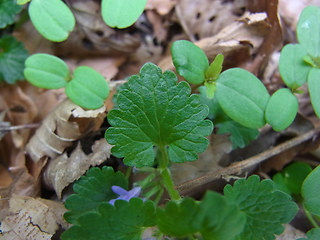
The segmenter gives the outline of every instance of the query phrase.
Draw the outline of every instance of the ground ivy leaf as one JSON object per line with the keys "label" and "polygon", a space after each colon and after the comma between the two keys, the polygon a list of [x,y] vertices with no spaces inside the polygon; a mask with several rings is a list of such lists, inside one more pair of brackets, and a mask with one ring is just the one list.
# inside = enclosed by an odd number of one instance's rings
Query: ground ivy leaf
{"label": "ground ivy leaf", "polygon": [[302,184],[301,193],[304,199],[304,207],[311,213],[315,215],[320,216],[320,200],[319,202],[320,196],[320,180],[319,182],[320,176],[320,168],[319,166],[313,170],[307,177]]}
{"label": "ground ivy leaf", "polygon": [[242,148],[248,145],[252,140],[256,139],[259,135],[259,131],[256,129],[248,128],[244,126],[243,126],[236,122],[230,119],[229,121],[227,120],[217,124],[218,132],[218,134],[222,134],[227,133],[231,134],[230,137],[233,147],[233,149],[240,148]]}
{"label": "ground ivy leaf", "polygon": [[312,68],[309,73],[308,78],[308,87],[310,95],[311,102],[315,112],[319,119],[320,117],[320,80],[319,82],[320,74],[320,69],[316,68]]}
{"label": "ground ivy leaf", "polygon": [[167,235],[177,237],[181,237],[196,233],[200,230],[199,228],[194,226],[194,220],[199,210],[199,207],[195,200],[188,198],[184,198],[181,202],[171,201],[166,204],[165,208],[157,208],[157,221],[158,219],[157,225],[161,232]]}
{"label": "ground ivy leaf", "polygon": [[14,37],[7,35],[0,37],[0,80],[3,80],[10,84],[14,84],[18,80],[23,80],[24,78],[23,72],[26,58],[28,57],[28,53],[25,49],[22,43],[17,41]]}
{"label": "ground ivy leaf", "polygon": [[69,211],[65,213],[64,218],[70,223],[75,223],[80,216],[88,213],[89,212],[96,211],[101,204],[110,200],[118,197],[118,195],[113,192],[111,188],[114,185],[119,186],[126,189],[128,188],[128,182],[125,176],[120,172],[116,172],[110,167],[104,167],[101,169],[95,167],[88,170],[85,176],[83,176],[75,183],[73,187],[75,194],[70,195],[65,202],[65,206]]}
{"label": "ground ivy leaf", "polygon": [[276,190],[275,185],[271,180],[264,180],[260,182],[259,176],[253,175],[246,180],[242,179],[236,181],[233,187],[231,185],[227,185],[224,189],[224,193],[227,199],[238,204],[242,212],[244,212],[247,216],[247,221],[244,229],[239,238],[241,240],[270,240],[275,239],[274,234],[281,234],[285,228],[281,225],[290,222],[295,215],[298,209],[297,205],[292,201],[289,195],[281,191]]}
{"label": "ground ivy leaf", "polygon": [[136,75],[131,77],[126,88],[119,92],[117,99],[118,107],[109,112],[108,116],[108,120],[111,126],[106,132],[105,136],[109,143],[115,145],[112,149],[112,153],[118,157],[124,157],[125,164],[139,167],[152,165],[154,161],[155,155],[153,147],[156,146],[161,147],[168,146],[168,152],[170,160],[174,162],[179,162],[192,161],[198,158],[197,153],[203,152],[208,145],[208,141],[205,137],[211,133],[213,128],[212,122],[208,120],[204,120],[208,114],[208,107],[200,103],[199,96],[195,95],[189,96],[190,92],[190,86],[185,82],[181,82],[177,85],[177,78],[173,72],[167,71],[163,74],[160,68],[151,63],[147,63],[141,68],[140,75]]}
{"label": "ground ivy leaf", "polygon": [[140,240],[143,232],[146,227],[150,227],[156,224],[155,210],[154,203],[150,200],[145,202],[138,198],[132,198],[129,202],[122,200],[115,201],[115,207],[108,203],[104,203],[100,205],[98,211],[85,214],[78,219],[77,223],[62,234],[62,240],[95,240],[99,239],[120,240]]}
{"label": "ground ivy leaf", "polygon": [[18,14],[22,9],[22,7],[17,4],[15,0],[1,0],[0,3],[0,29],[5,28],[6,26],[11,24],[14,23],[16,14]]}
{"label": "ground ivy leaf", "polygon": [[198,214],[194,220],[194,224],[196,228],[200,229],[201,234],[205,240],[219,239],[228,240],[232,240],[236,238],[242,232],[246,222],[246,218],[245,214],[241,212],[239,207],[234,202],[230,201],[220,194],[210,191],[205,194],[204,198],[200,202]]}

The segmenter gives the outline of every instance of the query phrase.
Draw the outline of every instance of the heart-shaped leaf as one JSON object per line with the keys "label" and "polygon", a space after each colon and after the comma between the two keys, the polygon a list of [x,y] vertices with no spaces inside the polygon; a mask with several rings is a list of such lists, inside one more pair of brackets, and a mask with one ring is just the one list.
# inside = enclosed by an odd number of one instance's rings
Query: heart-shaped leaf
{"label": "heart-shaped leaf", "polygon": [[76,104],[84,108],[89,109],[96,109],[102,107],[104,103],[104,100],[108,97],[109,93],[109,87],[107,82],[102,75],[93,69],[89,67],[85,66],[77,67],[73,73],[73,79],[66,84],[65,90],[67,95],[70,99],[72,101]]}
{"label": "heart-shaped leaf", "polygon": [[224,112],[233,120],[249,128],[259,128],[265,125],[265,110],[270,97],[267,90],[258,78],[249,72],[243,69],[237,68],[233,68],[223,72],[219,77],[217,81],[217,87],[216,94],[219,103]]}
{"label": "heart-shaped leaf", "polygon": [[307,57],[307,52],[301,45],[297,44],[288,44],[282,49],[279,62],[279,71],[283,80],[290,89],[296,89],[300,87],[306,83],[308,74],[311,68],[312,67],[303,60],[306,55]]}
{"label": "heart-shaped leaf", "polygon": [[284,88],[276,91],[271,97],[266,108],[265,116],[267,122],[271,125],[273,129],[277,131],[281,131],[288,127],[294,120],[298,110],[298,99],[292,93],[288,88]]}
{"label": "heart-shaped leaf", "polygon": [[101,12],[103,19],[107,25],[111,26],[109,27],[124,28],[128,27],[131,25],[135,22],[136,22],[140,15],[143,13],[147,0],[102,0],[101,5]]}
{"label": "heart-shaped leaf", "polygon": [[207,58],[203,51],[197,46],[191,42],[186,40],[178,40],[180,41],[175,41],[172,45],[171,49],[172,57],[173,62],[178,74],[182,76],[189,82],[193,84],[201,84],[205,79],[205,74],[209,66],[209,63]]}
{"label": "heart-shaped leaf", "polygon": [[32,0],[30,4],[28,9],[30,17],[33,24],[40,34],[51,41],[60,42],[65,40],[73,29],[75,25],[75,19],[71,11],[63,1],[59,0]]}
{"label": "heart-shaped leaf", "polygon": [[310,95],[311,102],[313,106],[315,112],[320,119],[320,69],[316,68],[312,68],[309,73],[308,78],[308,87]]}
{"label": "heart-shaped leaf", "polygon": [[307,6],[302,12],[299,18],[299,20],[297,26],[297,35],[299,43],[307,50],[308,54],[309,54],[314,57],[320,57],[320,20],[319,22],[320,16],[320,8],[315,6]]}
{"label": "heart-shaped leaf", "polygon": [[52,89],[56,89],[64,87],[70,78],[70,73],[68,67],[64,61],[57,57],[51,55],[38,53],[40,54],[35,54],[27,58],[25,63],[26,67],[24,71],[24,75],[29,82],[34,85],[41,88]]}
{"label": "heart-shaped leaf", "polygon": [[320,216],[320,200],[319,202],[320,196],[320,166],[319,166],[313,170],[307,177],[303,183],[302,185],[301,192],[304,199],[304,207],[311,213],[315,215]]}

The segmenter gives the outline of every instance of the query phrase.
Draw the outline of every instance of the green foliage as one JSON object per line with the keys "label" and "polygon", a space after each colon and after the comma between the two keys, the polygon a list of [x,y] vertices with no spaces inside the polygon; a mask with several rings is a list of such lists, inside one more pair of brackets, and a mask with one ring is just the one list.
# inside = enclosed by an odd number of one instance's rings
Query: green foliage
{"label": "green foliage", "polygon": [[101,5],[101,12],[104,22],[111,27],[124,28],[128,27],[134,23],[139,17],[143,12],[146,4],[148,0],[102,0]]}
{"label": "green foliage", "polygon": [[259,79],[249,72],[243,69],[237,68],[233,68],[223,72],[219,77],[216,84],[217,86],[216,94],[219,103],[224,112],[232,119],[240,124],[249,128],[259,128],[265,125],[265,110],[270,97],[266,89]]}
{"label": "green foliage", "polygon": [[309,231],[308,230],[307,236],[307,240],[319,240],[320,238],[320,230],[319,228],[315,228],[313,229]]}
{"label": "green foliage", "polygon": [[26,59],[26,68],[24,72],[26,79],[35,86],[48,89],[55,89],[65,87],[66,95],[76,104],[87,109],[96,109],[102,107],[106,98],[109,96],[109,88],[108,84],[102,75],[89,67],[83,66],[77,67],[73,73],[72,79],[70,72],[66,63],[57,57],[46,54],[35,54]]}
{"label": "green foliage", "polygon": [[[73,186],[75,194],[71,194],[65,202],[65,206],[69,211],[64,214],[64,218],[70,223],[76,223],[81,215],[85,215],[89,213],[94,212],[93,216],[98,217],[96,212],[100,205],[110,200],[118,197],[118,195],[113,192],[111,188],[114,185],[119,186],[125,189],[129,188],[128,187],[128,182],[124,175],[120,172],[115,173],[111,167],[104,167],[100,169],[96,167],[88,170],[85,176],[82,176]],[[94,223],[86,222],[90,225]]]}
{"label": "green foliage", "polygon": [[29,82],[34,85],[41,88],[52,89],[56,89],[64,87],[71,78],[69,69],[66,63],[59,58],[51,55],[46,54],[42,54],[38,53],[40,54],[35,54],[31,56],[26,60],[25,65],[26,67],[24,71],[24,75]]}
{"label": "green foliage", "polygon": [[282,233],[284,229],[282,224],[290,222],[296,213],[298,209],[297,205],[292,201],[289,195],[283,192],[276,190],[275,185],[271,180],[264,180],[260,182],[259,177],[254,175],[245,180],[246,179],[241,179],[235,182],[234,186],[228,185],[224,188],[224,194],[228,200],[233,201],[239,205],[241,211],[245,213],[247,217],[245,228],[238,239],[249,240],[258,240],[263,239],[270,240],[275,239],[274,234],[278,234]]}
{"label": "green foliage", "polygon": [[66,40],[69,34],[73,29],[75,25],[75,19],[71,11],[63,1],[59,0],[32,0],[30,4],[28,9],[30,18],[33,24],[38,31],[42,35],[46,38],[52,41],[56,42],[60,42]]}
{"label": "green foliage", "polygon": [[109,93],[109,88],[108,84],[102,75],[93,69],[89,67],[84,66],[80,66],[75,69],[72,80],[68,82],[65,88],[66,93],[69,98],[75,103],[80,106],[89,109],[94,109],[103,106],[104,100],[108,97]]}
{"label": "green foliage", "polygon": [[14,84],[18,80],[24,80],[23,72],[25,59],[28,57],[28,52],[24,48],[23,44],[17,41],[14,37],[7,35],[0,37],[0,81],[3,80],[10,84]]}
{"label": "green foliage", "polygon": [[302,185],[301,192],[304,199],[304,206],[310,213],[315,215],[320,216],[320,200],[319,202],[320,196],[320,166],[319,166],[313,170],[307,177],[304,181]]}
{"label": "green foliage", "polygon": [[277,131],[281,131],[288,127],[294,120],[298,111],[298,99],[292,94],[291,90],[287,89],[288,88],[284,88],[276,91],[271,97],[267,105],[265,113],[265,117],[267,122],[271,125],[273,129]]}
{"label": "green foliage", "polygon": [[314,68],[310,70],[308,77],[308,87],[310,95],[311,102],[313,106],[315,112],[320,119],[320,69],[316,68]]}
{"label": "green foliage", "polygon": [[312,169],[308,164],[301,162],[296,162],[291,164],[286,167],[280,172],[276,174],[273,176],[273,180],[275,183],[277,188],[291,195],[293,194],[298,195],[301,193],[301,187],[303,182],[307,176],[312,170]]}
{"label": "green foliage", "polygon": [[178,74],[182,76],[189,82],[193,84],[202,84],[205,80],[205,73],[209,67],[209,63],[207,58],[203,51],[197,46],[191,42],[186,40],[179,40],[181,41],[176,41],[172,44],[171,48],[172,58],[173,62]]}
{"label": "green foliage", "polygon": [[9,25],[13,23],[14,23],[16,14],[18,14],[22,9],[22,7],[17,4],[15,0],[1,0],[0,3],[0,29],[4,28]]}
{"label": "green foliage", "polygon": [[311,68],[312,67],[303,60],[303,59],[307,54],[306,50],[302,46],[298,44],[289,44],[284,46],[282,50],[280,55],[279,66],[279,71],[283,80],[288,87],[294,90],[300,87],[306,83],[308,74]]}
{"label": "green foliage", "polygon": [[224,56],[222,54],[218,54],[215,58],[213,62],[211,63],[209,67],[205,73],[205,80],[204,84],[207,89],[207,94],[208,98],[213,98],[216,91],[216,81],[221,73],[223,60],[224,60]]}
{"label": "green foliage", "polygon": [[119,107],[109,112],[108,117],[108,121],[112,127],[108,128],[105,135],[108,142],[115,145],[112,149],[112,153],[118,157],[124,157],[124,161],[127,165],[139,167],[153,165],[155,156],[153,146],[160,148],[168,147],[168,154],[171,161],[178,162],[192,161],[198,158],[197,153],[203,152],[208,144],[208,140],[204,137],[209,135],[212,131],[212,122],[204,119],[208,114],[208,109],[205,105],[201,104],[198,95],[190,95],[190,88],[186,82],[180,82],[177,86],[177,79],[173,72],[167,71],[162,74],[161,69],[152,63],[147,63],[140,69],[140,75],[132,76],[129,80],[127,87],[118,93],[117,102]]}
{"label": "green foliage", "polygon": [[104,203],[100,204],[97,211],[89,212],[79,217],[74,225],[62,234],[61,239],[64,240],[95,240],[99,239],[122,240],[140,240],[143,232],[148,227],[154,226],[156,223],[154,202],[150,201],[142,202],[144,201],[138,198],[132,198],[129,202],[122,200],[117,200],[114,207],[108,203]]}
{"label": "green foliage", "polygon": [[307,6],[302,12],[299,18],[299,20],[297,26],[297,37],[299,42],[303,48],[307,51],[309,55],[315,58],[316,58],[318,63],[320,55],[320,21],[319,23],[320,15],[320,8],[315,6]]}

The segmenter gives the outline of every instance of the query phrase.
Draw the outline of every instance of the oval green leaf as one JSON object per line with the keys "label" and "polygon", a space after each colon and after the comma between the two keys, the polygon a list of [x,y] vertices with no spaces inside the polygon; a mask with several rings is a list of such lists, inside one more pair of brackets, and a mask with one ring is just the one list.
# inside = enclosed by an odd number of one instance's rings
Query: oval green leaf
{"label": "oval green leaf", "polygon": [[303,183],[302,186],[301,192],[304,199],[304,207],[311,213],[315,215],[320,216],[320,166],[319,166],[313,170],[307,177]]}
{"label": "oval green leaf", "polygon": [[217,88],[216,93],[218,101],[223,110],[230,118],[244,126],[251,128],[259,128],[265,125],[265,109],[269,100],[270,96],[267,90],[258,78],[246,70],[238,68],[233,68],[223,72],[219,77],[217,81]]}
{"label": "oval green leaf", "polygon": [[311,102],[313,106],[315,112],[318,117],[320,118],[320,69],[316,68],[312,68],[309,73],[308,78],[308,87],[310,95]]}
{"label": "oval green leaf", "polygon": [[104,103],[104,100],[108,97],[109,93],[109,87],[107,82],[102,75],[93,69],[85,66],[80,67],[76,68],[73,74],[73,79],[69,82],[67,84],[65,88],[66,93],[70,100],[76,104],[84,108],[89,109],[96,109],[102,107]]}
{"label": "oval green leaf", "polygon": [[279,62],[279,71],[283,80],[289,88],[294,90],[300,87],[306,83],[308,74],[311,68],[312,67],[303,60],[306,55],[307,57],[307,52],[301,45],[297,44],[288,44],[282,49]]}
{"label": "oval green leaf", "polygon": [[197,46],[191,42],[186,40],[180,40],[174,42],[171,47],[172,60],[178,74],[182,76],[189,82],[192,84],[200,84],[204,82],[205,78],[205,74],[209,66],[209,63],[207,58],[203,51]]}
{"label": "oval green leaf", "polygon": [[27,58],[25,65],[26,67],[24,71],[25,78],[32,84],[36,86],[41,88],[52,89],[56,89],[64,87],[70,78],[70,73],[68,67],[64,61],[57,57],[47,54],[43,54],[35,54]]}
{"label": "oval green leaf", "polygon": [[266,120],[272,127],[276,131],[281,131],[288,127],[294,120],[298,110],[298,101],[296,97],[292,93],[288,88],[284,88],[276,91],[271,97],[268,103],[265,114]]}
{"label": "oval green leaf", "polygon": [[297,37],[299,42],[307,51],[311,56],[316,57],[320,57],[320,20],[319,22],[320,16],[320,8],[315,6],[307,6],[302,12],[299,19],[297,26]]}
{"label": "oval green leaf", "polygon": [[113,27],[119,28],[119,29],[128,27],[136,22],[140,15],[143,13],[147,0],[102,0],[101,7],[101,13],[104,21],[108,26]]}
{"label": "oval green leaf", "polygon": [[30,4],[28,9],[31,20],[36,29],[38,30],[41,35],[50,40],[55,42],[59,42],[63,41],[67,39],[69,34],[73,29],[75,25],[75,19],[71,11],[63,1],[59,0],[32,0]]}

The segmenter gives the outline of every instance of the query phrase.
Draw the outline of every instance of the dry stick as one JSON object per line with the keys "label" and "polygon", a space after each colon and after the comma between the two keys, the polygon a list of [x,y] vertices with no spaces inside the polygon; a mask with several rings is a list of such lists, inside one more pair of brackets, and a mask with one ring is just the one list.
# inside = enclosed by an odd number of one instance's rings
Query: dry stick
{"label": "dry stick", "polygon": [[185,195],[190,192],[194,189],[203,185],[219,179],[224,176],[232,175],[237,174],[241,174],[242,171],[257,164],[261,163],[266,160],[284,151],[296,146],[317,136],[320,132],[320,128],[316,128],[300,136],[294,138],[283,143],[282,143],[275,147],[242,161],[231,164],[230,166],[207,174],[198,178],[187,181],[175,187],[181,195]]}

